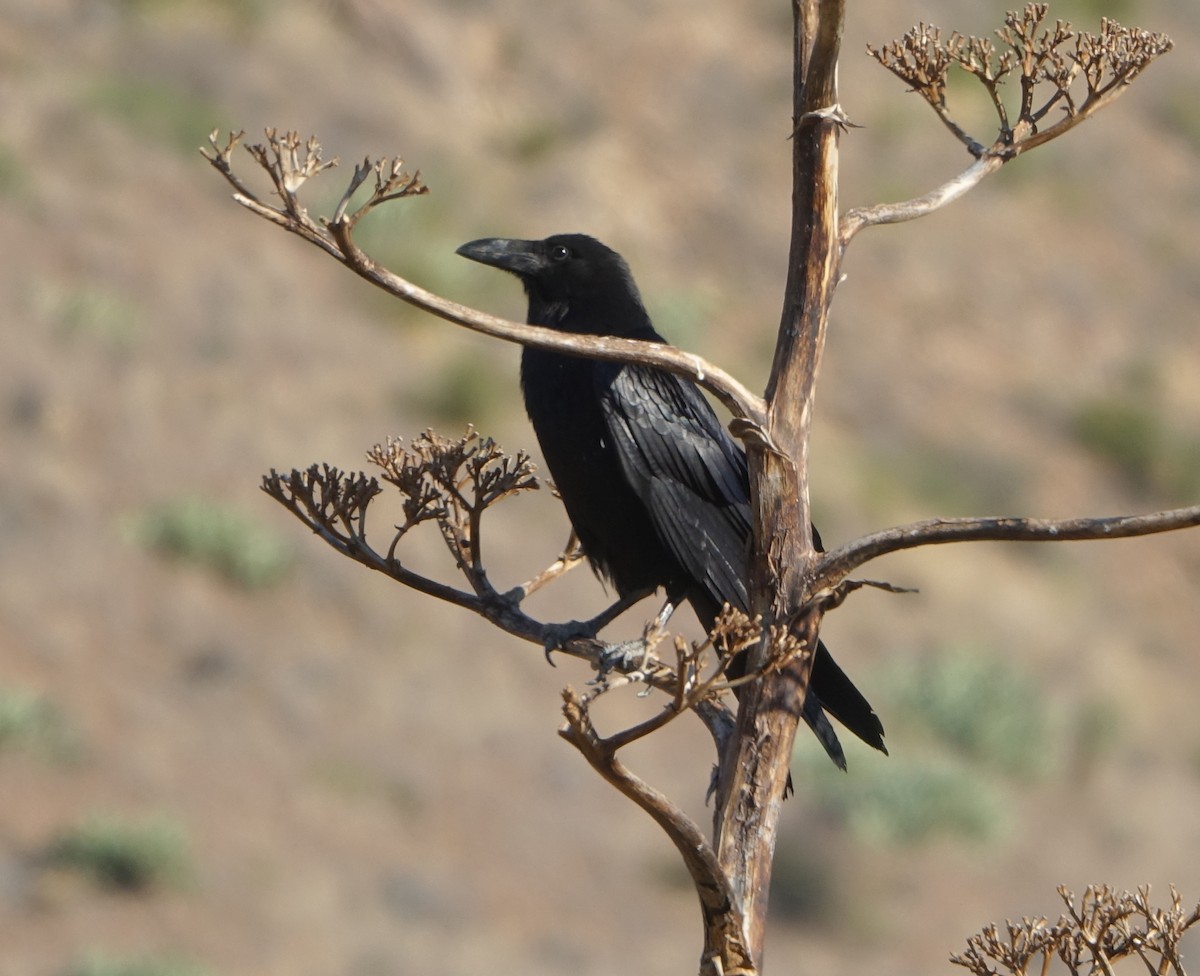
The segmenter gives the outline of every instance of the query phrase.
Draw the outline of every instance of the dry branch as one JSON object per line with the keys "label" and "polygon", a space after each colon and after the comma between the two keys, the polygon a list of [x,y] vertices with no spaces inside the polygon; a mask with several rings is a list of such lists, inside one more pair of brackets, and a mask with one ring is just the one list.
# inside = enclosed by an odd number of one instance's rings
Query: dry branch
{"label": "dry branch", "polygon": [[[380,469],[382,479],[400,492],[403,521],[395,525],[386,550],[375,547],[366,536],[369,504],[384,490],[377,479],[360,472],[348,474],[326,464],[284,474],[274,471],[263,479],[263,490],[340,553],[421,593],[474,612],[513,636],[588,661],[599,674],[591,698],[623,684],[637,683],[666,692],[673,702],[649,727],[622,731],[613,740],[618,746],[650,732],[684,711],[695,710],[720,747],[728,736],[729,710],[718,698],[725,685],[721,678],[732,656],[744,647],[734,636],[752,625],[729,612],[710,638],[678,655],[675,669],[655,658],[648,648],[629,656],[596,638],[598,633],[637,600],[619,600],[588,621],[552,624],[532,619],[520,607],[527,594],[581,562],[577,549],[566,552],[530,582],[501,593],[492,585],[484,568],[482,541],[484,513],[503,500],[539,488],[528,454],[506,455],[494,441],[469,430],[456,440],[427,431],[408,442],[392,438],[368,451],[367,458]],[[413,570],[402,558],[401,545],[411,531],[426,523],[433,523],[470,589],[463,589]],[[710,662],[709,653],[716,647],[716,662]]]}
{"label": "dry branch", "polygon": [[[1013,158],[1060,136],[1110,104],[1156,59],[1171,50],[1173,43],[1167,35],[1124,26],[1108,18],[1102,19],[1098,35],[1075,30],[1064,20],[1047,26],[1048,4],[1030,2],[1020,12],[1008,12],[1003,26],[995,31],[997,41],[953,32],[945,36],[940,28],[920,22],[901,38],[879,47],[868,45],[867,53],[918,93],[977,161],[966,171],[934,191],[904,202],[875,205],[851,210],[842,219],[839,235],[842,250],[864,226],[915,219],[951,202]],[[997,116],[997,133],[988,143],[970,134],[956,120],[946,97],[950,71],[959,69],[975,78],[986,91]],[[1006,104],[1002,85],[1015,76],[1019,85],[1019,103],[1012,113]],[[1061,110],[1063,116],[1048,126],[1042,127],[1053,109]]]}
{"label": "dry branch", "polygon": [[[418,173],[409,177],[401,159],[366,160],[356,169],[332,219],[314,222],[300,205],[295,192],[304,180],[337,164],[321,162],[322,147],[313,136],[303,143],[297,133],[267,129],[267,143],[247,147],[250,154],[271,179],[283,206],[269,205],[254,194],[233,170],[231,155],[245,133],[232,133],[222,146],[215,129],[209,136],[210,148],[200,152],[234,189],[234,200],[257,215],[305,239],[340,261],[361,277],[398,298],[429,313],[485,335],[520,344],[609,361],[645,363],[689,379],[708,390],[751,428],[761,428],[765,422],[765,402],[725,371],[698,356],[665,344],[629,339],[577,335],[503,319],[451,301],[422,288],[376,263],[357,247],[352,235],[354,225],[379,204],[426,193]],[[371,174],[375,174],[375,188],[368,201],[347,215],[351,198]]]}
{"label": "dry branch", "polygon": [[1200,505],[1133,516],[1064,519],[1058,520],[1008,517],[933,519],[887,529],[854,540],[819,557],[813,578],[814,587],[818,590],[837,586],[855,569],[869,561],[890,553],[926,545],[974,541],[1064,542],[1138,537],[1193,527],[1200,525]]}
{"label": "dry branch", "polygon": [[971,971],[976,976],[994,976],[1003,971],[1019,976],[1033,972],[1045,974],[1057,960],[1074,976],[1091,976],[1098,973],[1113,976],[1113,965],[1124,960],[1137,960],[1151,976],[1186,976],[1179,949],[1183,935],[1200,921],[1200,904],[1190,910],[1184,907],[1179,893],[1172,886],[1170,908],[1158,908],[1150,905],[1148,885],[1133,892],[1120,892],[1106,886],[1089,886],[1077,904],[1075,894],[1062,885],[1057,890],[1067,909],[1054,924],[1044,917],[1007,921],[1002,929],[993,923],[968,940],[966,951],[953,955],[950,961]]}
{"label": "dry branch", "polygon": [[665,832],[680,854],[698,892],[704,927],[704,948],[701,976],[735,975],[752,976],[757,971],[744,941],[742,919],[737,898],[711,844],[695,822],[665,796],[632,773],[616,756],[617,747],[597,734],[579,697],[569,688],[564,691],[564,715],[567,723],[559,733],[579,751],[602,777],[651,816]]}

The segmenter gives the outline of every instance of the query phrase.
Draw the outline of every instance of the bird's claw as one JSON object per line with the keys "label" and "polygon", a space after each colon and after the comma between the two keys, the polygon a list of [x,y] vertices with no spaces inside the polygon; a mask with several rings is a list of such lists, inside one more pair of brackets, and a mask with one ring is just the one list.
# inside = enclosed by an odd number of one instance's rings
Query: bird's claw
{"label": "bird's claw", "polygon": [[595,630],[588,622],[572,620],[562,623],[545,625],[543,631],[543,648],[546,661],[552,666],[556,666],[551,657],[552,652],[561,649],[569,640],[581,638],[591,638],[595,636]]}

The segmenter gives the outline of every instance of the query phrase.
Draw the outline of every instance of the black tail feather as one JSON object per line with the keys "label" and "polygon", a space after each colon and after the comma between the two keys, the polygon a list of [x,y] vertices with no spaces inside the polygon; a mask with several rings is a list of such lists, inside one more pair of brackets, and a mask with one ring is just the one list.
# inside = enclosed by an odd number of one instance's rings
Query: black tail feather
{"label": "black tail feather", "polygon": [[[867,744],[887,754],[882,723],[870,704],[832,657],[823,643],[819,641],[810,682],[810,693],[816,696],[821,707]],[[826,750],[831,751],[818,730],[814,727]],[[831,758],[837,763],[839,758],[830,751]]]}

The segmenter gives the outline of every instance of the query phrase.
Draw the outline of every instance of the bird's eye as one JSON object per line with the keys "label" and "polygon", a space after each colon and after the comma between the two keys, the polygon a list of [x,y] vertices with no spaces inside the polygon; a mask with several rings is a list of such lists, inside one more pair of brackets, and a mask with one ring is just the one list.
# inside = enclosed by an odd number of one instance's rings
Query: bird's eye
{"label": "bird's eye", "polygon": [[549,255],[552,261],[561,261],[565,260],[571,256],[571,252],[569,248],[560,244],[552,247]]}

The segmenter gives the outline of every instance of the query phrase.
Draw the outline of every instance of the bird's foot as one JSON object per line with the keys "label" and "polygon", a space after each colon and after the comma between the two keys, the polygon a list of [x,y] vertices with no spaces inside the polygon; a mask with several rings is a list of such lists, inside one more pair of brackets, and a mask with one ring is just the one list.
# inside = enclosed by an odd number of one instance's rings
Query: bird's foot
{"label": "bird's foot", "polygon": [[[627,683],[644,681],[658,663],[653,653],[654,642],[644,637],[610,644],[604,644],[604,648],[595,659],[596,675],[591,684],[606,684],[610,674],[619,673]],[[560,649],[572,639],[587,638],[595,639],[596,629],[593,622],[573,620],[567,622],[545,625],[543,632],[543,649],[547,662],[554,666],[552,652]]]}
{"label": "bird's foot", "polygon": [[552,652],[560,649],[569,641],[573,639],[595,637],[595,629],[590,622],[572,620],[563,623],[545,624],[543,631],[543,649],[546,660],[551,666],[555,666],[551,656]]}
{"label": "bird's foot", "polygon": [[642,637],[607,645],[599,660],[599,671],[601,676],[615,670],[627,675],[645,672],[650,661],[650,646]]}
{"label": "bird's foot", "polygon": [[620,674],[622,683],[645,683],[646,687],[640,694],[649,694],[650,688],[648,679],[658,663],[657,659],[653,654],[653,646],[643,638],[639,638],[607,645],[597,664],[597,674],[592,683],[607,686],[609,682],[609,675],[615,672]]}

